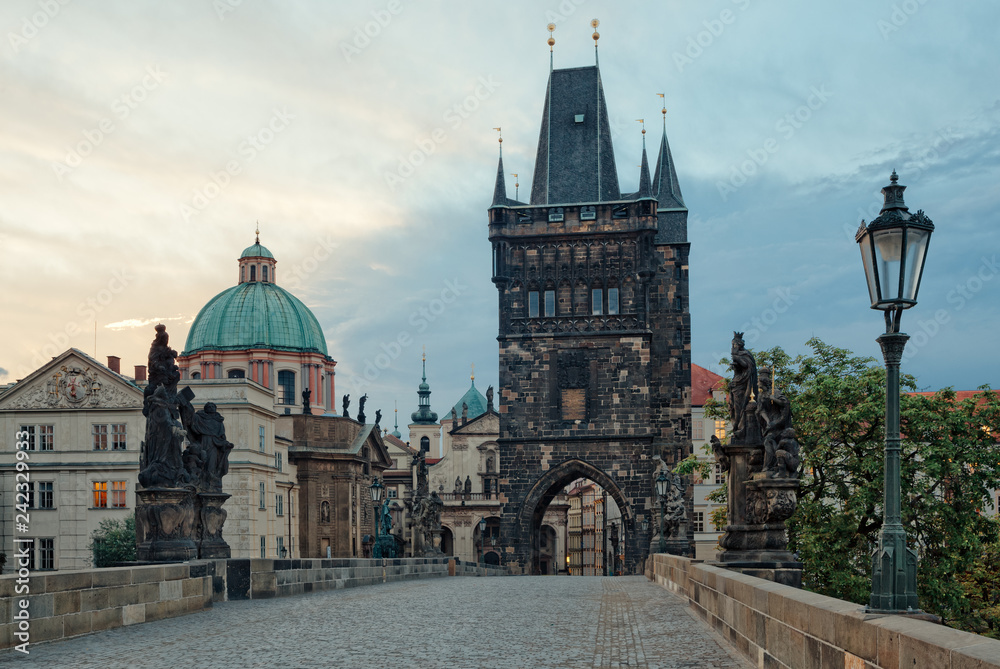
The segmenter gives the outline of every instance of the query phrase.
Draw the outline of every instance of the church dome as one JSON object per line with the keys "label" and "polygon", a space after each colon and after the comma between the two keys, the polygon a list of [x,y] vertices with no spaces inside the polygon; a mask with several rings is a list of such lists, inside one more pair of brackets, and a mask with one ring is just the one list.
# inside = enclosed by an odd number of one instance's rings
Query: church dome
{"label": "church dome", "polygon": [[[457,418],[461,418],[463,403],[468,407],[467,419],[471,420],[486,413],[487,409],[487,401],[485,397],[475,386],[473,380],[471,386],[458,402],[454,405],[453,410]],[[451,411],[449,411],[445,418],[451,418]]]}
{"label": "church dome", "polygon": [[216,351],[262,349],[298,352],[313,352],[328,356],[326,342],[322,329],[313,313],[296,297],[275,283],[277,262],[271,252],[259,242],[259,238],[244,250],[240,256],[239,283],[215,296],[201,310],[192,323],[182,355],[186,356],[201,351]]}
{"label": "church dome", "polygon": [[189,331],[183,356],[202,350],[229,350],[270,349],[287,351],[327,353],[325,337],[315,316],[301,301],[276,284],[255,281],[242,283],[223,291],[208,302],[195,318]]}

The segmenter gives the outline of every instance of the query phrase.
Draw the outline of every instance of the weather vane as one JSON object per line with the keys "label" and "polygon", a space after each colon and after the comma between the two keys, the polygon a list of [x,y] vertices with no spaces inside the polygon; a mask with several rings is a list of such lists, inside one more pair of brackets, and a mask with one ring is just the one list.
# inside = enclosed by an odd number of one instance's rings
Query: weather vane
{"label": "weather vane", "polygon": [[644,126],[644,119],[636,119],[636,122],[639,122],[642,126],[642,135],[645,135],[646,133]]}
{"label": "weather vane", "polygon": [[502,144],[502,135],[501,128],[499,127],[492,128],[498,132],[498,142]]}
{"label": "weather vane", "polygon": [[515,179],[515,201],[518,197],[518,192],[519,184],[517,180],[518,178],[518,173],[511,173],[511,174]]}

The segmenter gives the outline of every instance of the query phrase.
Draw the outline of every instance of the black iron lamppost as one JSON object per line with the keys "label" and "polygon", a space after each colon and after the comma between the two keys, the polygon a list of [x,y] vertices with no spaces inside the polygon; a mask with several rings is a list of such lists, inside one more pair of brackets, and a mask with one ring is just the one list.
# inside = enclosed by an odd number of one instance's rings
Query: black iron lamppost
{"label": "black iron lamppost", "polygon": [[379,504],[382,498],[382,494],[384,490],[384,486],[378,478],[374,478],[369,488],[371,499],[373,503],[373,511],[375,519],[375,544],[371,555],[376,558],[381,557],[381,538],[379,530]]}
{"label": "black iron lamppost", "polygon": [[906,534],[901,522],[900,461],[900,406],[899,373],[903,350],[909,337],[899,331],[902,311],[915,305],[930,237],[934,229],[932,221],[921,211],[910,214],[902,199],[905,186],[898,185],[898,175],[893,171],[889,185],[882,189],[885,201],[878,217],[866,226],[863,220],[856,236],[861,251],[872,307],[884,312],[886,332],[877,338],[884,356],[887,377],[883,522],[877,551],[873,557],[872,590],[869,609],[882,612],[901,612],[918,609],[917,586],[917,554],[906,545]]}
{"label": "black iron lamppost", "polygon": [[655,487],[657,495],[659,499],[660,507],[659,532],[659,538],[658,553],[666,553],[666,538],[664,535],[664,521],[666,497],[670,488],[670,481],[665,472],[665,470],[661,470],[659,475],[655,480]]}
{"label": "black iron lamppost", "polygon": [[485,533],[487,522],[485,517],[481,517],[479,522],[480,536],[480,562],[481,566],[485,564]]}

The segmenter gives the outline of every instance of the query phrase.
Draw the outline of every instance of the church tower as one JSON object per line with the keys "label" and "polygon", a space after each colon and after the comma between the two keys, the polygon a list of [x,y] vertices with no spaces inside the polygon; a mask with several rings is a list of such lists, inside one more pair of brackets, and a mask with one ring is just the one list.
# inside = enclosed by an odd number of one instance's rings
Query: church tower
{"label": "church tower", "polygon": [[[604,488],[622,512],[626,574],[636,569],[648,551],[659,508],[653,492],[653,474],[663,461],[670,467],[690,453],[690,321],[688,307],[688,266],[687,217],[664,127],[652,180],[644,145],[636,192],[620,192],[607,108],[599,66],[551,70],[544,99],[530,203],[507,198],[501,154],[489,220],[489,236],[493,250],[493,278],[499,297],[501,540],[505,542],[507,562],[529,573],[539,573],[539,527],[548,503],[569,483],[584,476]],[[687,523],[679,530],[681,542],[694,540]],[[648,513],[651,529],[643,534],[640,518]]]}

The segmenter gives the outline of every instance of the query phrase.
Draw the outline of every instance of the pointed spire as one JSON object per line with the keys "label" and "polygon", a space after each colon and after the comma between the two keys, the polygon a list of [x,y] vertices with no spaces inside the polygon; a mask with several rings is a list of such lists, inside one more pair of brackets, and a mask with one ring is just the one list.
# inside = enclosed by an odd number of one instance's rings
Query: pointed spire
{"label": "pointed spire", "polygon": [[[499,147],[499,160],[494,192],[493,201],[491,207],[500,207],[507,206],[508,202],[506,194],[505,176],[504,174],[502,156],[502,134],[498,137]],[[501,127],[493,128],[500,133]]]}
{"label": "pointed spire", "polygon": [[651,186],[645,140],[646,131],[644,127],[644,119],[637,120],[643,124],[642,133],[642,155],[640,169],[640,176],[638,198],[642,199],[645,198],[652,199]]}
{"label": "pointed spire", "polygon": [[401,439],[401,434],[398,429],[398,403],[394,400],[394,429],[391,435],[398,439]]}
{"label": "pointed spire", "polygon": [[[658,201],[658,209],[686,209],[679,185],[666,133],[666,111],[665,102],[662,109],[663,119],[663,131],[653,181],[653,195]],[[658,94],[662,99],[665,94]]]}
{"label": "pointed spire", "polygon": [[555,42],[553,34],[555,29],[555,23],[549,23],[547,27],[548,32],[549,30],[550,36],[547,41],[547,42],[550,47],[550,74],[553,69],[553,49]]}
{"label": "pointed spire", "polygon": [[413,423],[418,424],[436,424],[438,417],[436,413],[430,410],[430,397],[431,393],[429,385],[426,381],[426,350],[424,347],[424,352],[422,358],[422,382],[419,386],[418,391],[418,410],[410,415]]}

